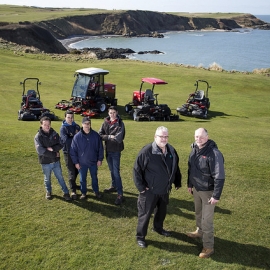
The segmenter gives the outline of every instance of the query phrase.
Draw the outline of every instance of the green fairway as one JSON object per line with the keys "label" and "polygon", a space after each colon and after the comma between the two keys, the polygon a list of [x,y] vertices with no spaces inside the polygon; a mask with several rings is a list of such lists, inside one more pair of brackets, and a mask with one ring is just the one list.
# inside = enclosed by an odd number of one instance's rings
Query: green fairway
{"label": "green fairway", "polygon": [[[1,172],[0,189],[1,206],[0,215],[1,269],[160,269],[270,269],[270,244],[269,229],[270,221],[269,200],[270,160],[266,144],[270,134],[270,77],[265,75],[210,71],[202,69],[127,60],[63,60],[43,54],[37,55],[19,53],[15,54],[11,51],[0,49],[1,136],[0,147]],[[46,107],[53,110],[60,120],[52,122],[52,126],[58,133],[65,112],[54,109],[55,104],[62,99],[68,99],[71,93],[75,70],[88,67],[99,67],[110,71],[105,80],[117,85],[116,92],[120,113],[125,122],[126,130],[125,149],[122,155],[121,172],[126,200],[121,207],[114,206],[115,194],[105,194],[102,200],[95,200],[89,184],[88,200],[67,202],[62,199],[62,193],[54,177],[52,178],[54,199],[50,201],[46,200],[42,174],[35,150],[33,138],[39,127],[39,121],[29,122],[17,121],[17,113],[20,107],[22,91],[20,84],[26,77],[37,77],[42,83],[40,87],[41,100]],[[169,141],[178,151],[180,158],[180,166],[183,176],[181,189],[177,191],[173,188],[164,228],[173,232],[173,237],[165,238],[152,232],[150,223],[147,238],[148,248],[141,250],[135,242],[135,234],[137,219],[137,192],[132,179],[132,169],[135,158],[141,147],[152,141],[156,127],[165,125],[169,130]],[[193,201],[186,188],[187,162],[195,129],[205,127],[225,157],[226,180],[221,200],[216,207],[215,222],[215,254],[209,259],[200,259],[198,255],[202,247],[201,241],[189,239],[185,236],[186,231],[195,230],[195,222]],[[213,87],[208,91],[211,104],[209,119],[205,120],[181,116],[179,122],[135,122],[124,113],[124,105],[131,101],[133,91],[139,89],[141,77],[155,77],[165,80],[169,84],[155,88],[160,103],[168,104],[173,111],[185,102],[189,94],[195,90],[194,84],[197,79],[206,80]],[[101,191],[110,185],[110,174],[105,160],[99,171],[99,182]],[[105,116],[92,120],[92,128],[98,131]],[[64,175],[67,182],[67,173],[61,152]],[[81,125],[81,115],[75,115],[75,121]]]}

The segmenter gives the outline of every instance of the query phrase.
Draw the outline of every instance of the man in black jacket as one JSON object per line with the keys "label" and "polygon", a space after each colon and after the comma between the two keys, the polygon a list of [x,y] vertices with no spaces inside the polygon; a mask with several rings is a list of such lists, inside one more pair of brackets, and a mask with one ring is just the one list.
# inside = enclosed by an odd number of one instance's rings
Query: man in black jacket
{"label": "man in black jacket", "polygon": [[98,133],[102,139],[105,143],[106,158],[111,175],[111,186],[103,191],[107,193],[117,192],[117,197],[115,201],[115,205],[120,205],[124,202],[123,192],[123,188],[122,181],[120,173],[120,165],[121,153],[124,149],[125,128],[124,124],[122,120],[118,114],[117,106],[110,106],[108,110],[109,116],[105,118],[103,123]]}
{"label": "man in black jacket", "polygon": [[194,198],[196,223],[197,229],[193,232],[189,232],[187,235],[192,238],[202,238],[203,245],[203,249],[199,256],[201,258],[209,258],[214,252],[214,230],[213,221],[215,204],[219,201],[222,191],[225,179],[224,164],[224,159],[222,154],[218,149],[216,143],[208,138],[207,130],[203,128],[200,128],[195,131],[195,143],[192,144],[192,150],[189,157],[188,166],[188,191]]}
{"label": "man in black jacket", "polygon": [[76,133],[80,132],[80,126],[74,122],[74,113],[71,111],[66,111],[65,114],[65,119],[62,124],[60,131],[61,142],[63,145],[63,151],[65,163],[68,171],[69,181],[70,188],[72,193],[71,192],[72,199],[77,199],[76,189],[81,189],[79,188],[81,187],[76,185],[76,179],[78,174],[79,174],[78,170],[73,163],[73,162],[70,156],[70,151],[72,140]]}
{"label": "man in black jacket", "polygon": [[137,201],[138,211],[138,219],[137,232],[136,236],[139,247],[146,248],[145,236],[146,237],[150,218],[154,210],[153,231],[164,236],[170,236],[171,234],[163,228],[163,223],[165,219],[167,211],[167,205],[169,202],[169,194],[174,183],[176,189],[181,188],[181,174],[179,166],[179,158],[176,151],[168,142],[169,135],[166,127],[161,126],[157,128],[154,138],[154,142],[149,144],[142,148],[137,157],[134,165],[133,174],[134,182],[139,192],[138,203]]}
{"label": "man in black jacket", "polygon": [[41,165],[44,176],[44,183],[46,190],[46,194],[45,199],[52,199],[51,175],[52,171],[53,172],[59,183],[64,193],[65,200],[71,200],[68,189],[65,182],[63,177],[62,172],[60,161],[60,155],[59,151],[62,149],[63,145],[61,144],[59,135],[51,126],[51,119],[48,117],[44,117],[39,120],[41,125],[39,130],[34,139],[35,147],[38,154],[38,158]]}

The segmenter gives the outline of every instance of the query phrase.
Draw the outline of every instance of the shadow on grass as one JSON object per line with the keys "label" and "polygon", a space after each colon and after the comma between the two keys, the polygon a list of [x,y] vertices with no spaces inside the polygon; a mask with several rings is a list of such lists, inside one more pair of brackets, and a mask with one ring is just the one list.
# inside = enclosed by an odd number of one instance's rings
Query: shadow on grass
{"label": "shadow on grass", "polygon": [[[220,262],[227,264],[236,264],[240,265],[244,267],[251,267],[265,269],[270,269],[270,249],[263,246],[259,246],[251,244],[244,244],[231,241],[215,237],[215,252],[210,258],[215,261]],[[187,237],[184,233],[172,232],[172,237],[182,242],[188,243],[189,245],[180,244],[176,244],[168,242],[160,241],[146,240],[148,245],[151,245],[159,249],[164,250],[171,252],[177,252],[187,254],[193,254],[198,256],[202,248],[202,244],[201,240],[198,240]]]}
{"label": "shadow on grass", "polygon": [[[85,209],[89,211],[98,213],[109,218],[116,219],[114,218],[125,217],[130,218],[137,217],[137,201],[138,195],[137,193],[125,192],[124,196],[125,200],[120,206],[114,203],[117,197],[116,193],[102,193],[103,197],[101,199],[97,199],[91,189],[88,189],[87,196],[87,200],[79,200],[80,195],[78,195],[78,199],[67,202],[68,203],[72,203],[77,206]],[[179,200],[180,199],[171,198],[168,206],[167,215],[173,214],[187,219],[194,220],[194,205],[193,201]],[[215,211],[224,214],[229,214],[232,213],[228,210],[220,208],[217,205]],[[56,195],[52,197],[65,201],[63,197]],[[183,209],[188,211],[192,213],[189,213],[181,209]]]}

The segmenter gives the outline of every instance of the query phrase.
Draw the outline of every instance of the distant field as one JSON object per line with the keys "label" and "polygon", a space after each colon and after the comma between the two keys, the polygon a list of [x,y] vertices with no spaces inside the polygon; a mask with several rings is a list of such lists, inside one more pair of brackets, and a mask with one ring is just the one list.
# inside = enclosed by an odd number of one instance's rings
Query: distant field
{"label": "distant field", "polygon": [[118,12],[111,10],[112,11],[100,9],[88,9],[80,8],[76,9],[64,8],[45,8],[21,6],[5,5],[0,5],[0,22],[17,23],[21,21],[32,21],[30,22],[55,19],[68,16],[85,15],[110,12]]}
{"label": "distant field", "polygon": [[173,12],[169,14],[179,15],[177,16],[194,17],[206,18],[210,18],[219,19],[217,18],[224,19],[230,19],[235,17],[244,15],[245,13],[211,13],[199,13],[177,12]]}
{"label": "distant field", "polygon": [[[66,8],[41,8],[32,6],[30,7],[26,6],[4,5],[0,5],[0,22],[17,23],[21,21],[28,21],[32,22],[39,21],[55,19],[68,16],[84,15],[104,13],[119,13],[124,11],[122,10],[116,10],[94,9],[89,9],[80,8],[76,9]],[[167,13],[182,16],[192,17],[213,18],[231,18],[237,16],[245,14],[243,13],[193,13],[169,12]]]}

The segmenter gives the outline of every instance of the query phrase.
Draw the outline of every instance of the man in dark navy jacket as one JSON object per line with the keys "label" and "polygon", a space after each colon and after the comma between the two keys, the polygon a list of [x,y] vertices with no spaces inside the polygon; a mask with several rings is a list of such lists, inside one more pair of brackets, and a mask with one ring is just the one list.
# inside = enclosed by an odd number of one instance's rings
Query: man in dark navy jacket
{"label": "man in dark navy jacket", "polygon": [[102,196],[99,191],[98,179],[97,175],[98,167],[102,165],[102,163],[104,156],[103,147],[101,139],[98,133],[91,128],[91,119],[85,116],[82,120],[82,127],[80,131],[73,138],[70,151],[70,155],[74,164],[79,171],[80,177],[81,191],[82,195],[81,195],[80,199],[85,199],[87,191],[87,184],[86,180],[87,176],[87,171],[89,170],[91,175],[92,181],[92,188],[97,198],[101,198]]}
{"label": "man in dark navy jacket", "polygon": [[171,234],[163,228],[163,223],[165,219],[167,211],[167,205],[169,202],[169,194],[174,183],[176,189],[181,188],[181,174],[178,163],[179,163],[179,158],[175,149],[168,142],[169,135],[166,127],[161,126],[157,128],[154,138],[154,142],[149,144],[142,148],[137,157],[134,165],[133,174],[134,182],[139,192],[138,203],[137,201],[138,211],[138,219],[137,232],[136,236],[139,247],[145,248],[146,244],[145,239],[151,215],[154,210],[153,230],[159,234],[165,236],[170,236]]}

